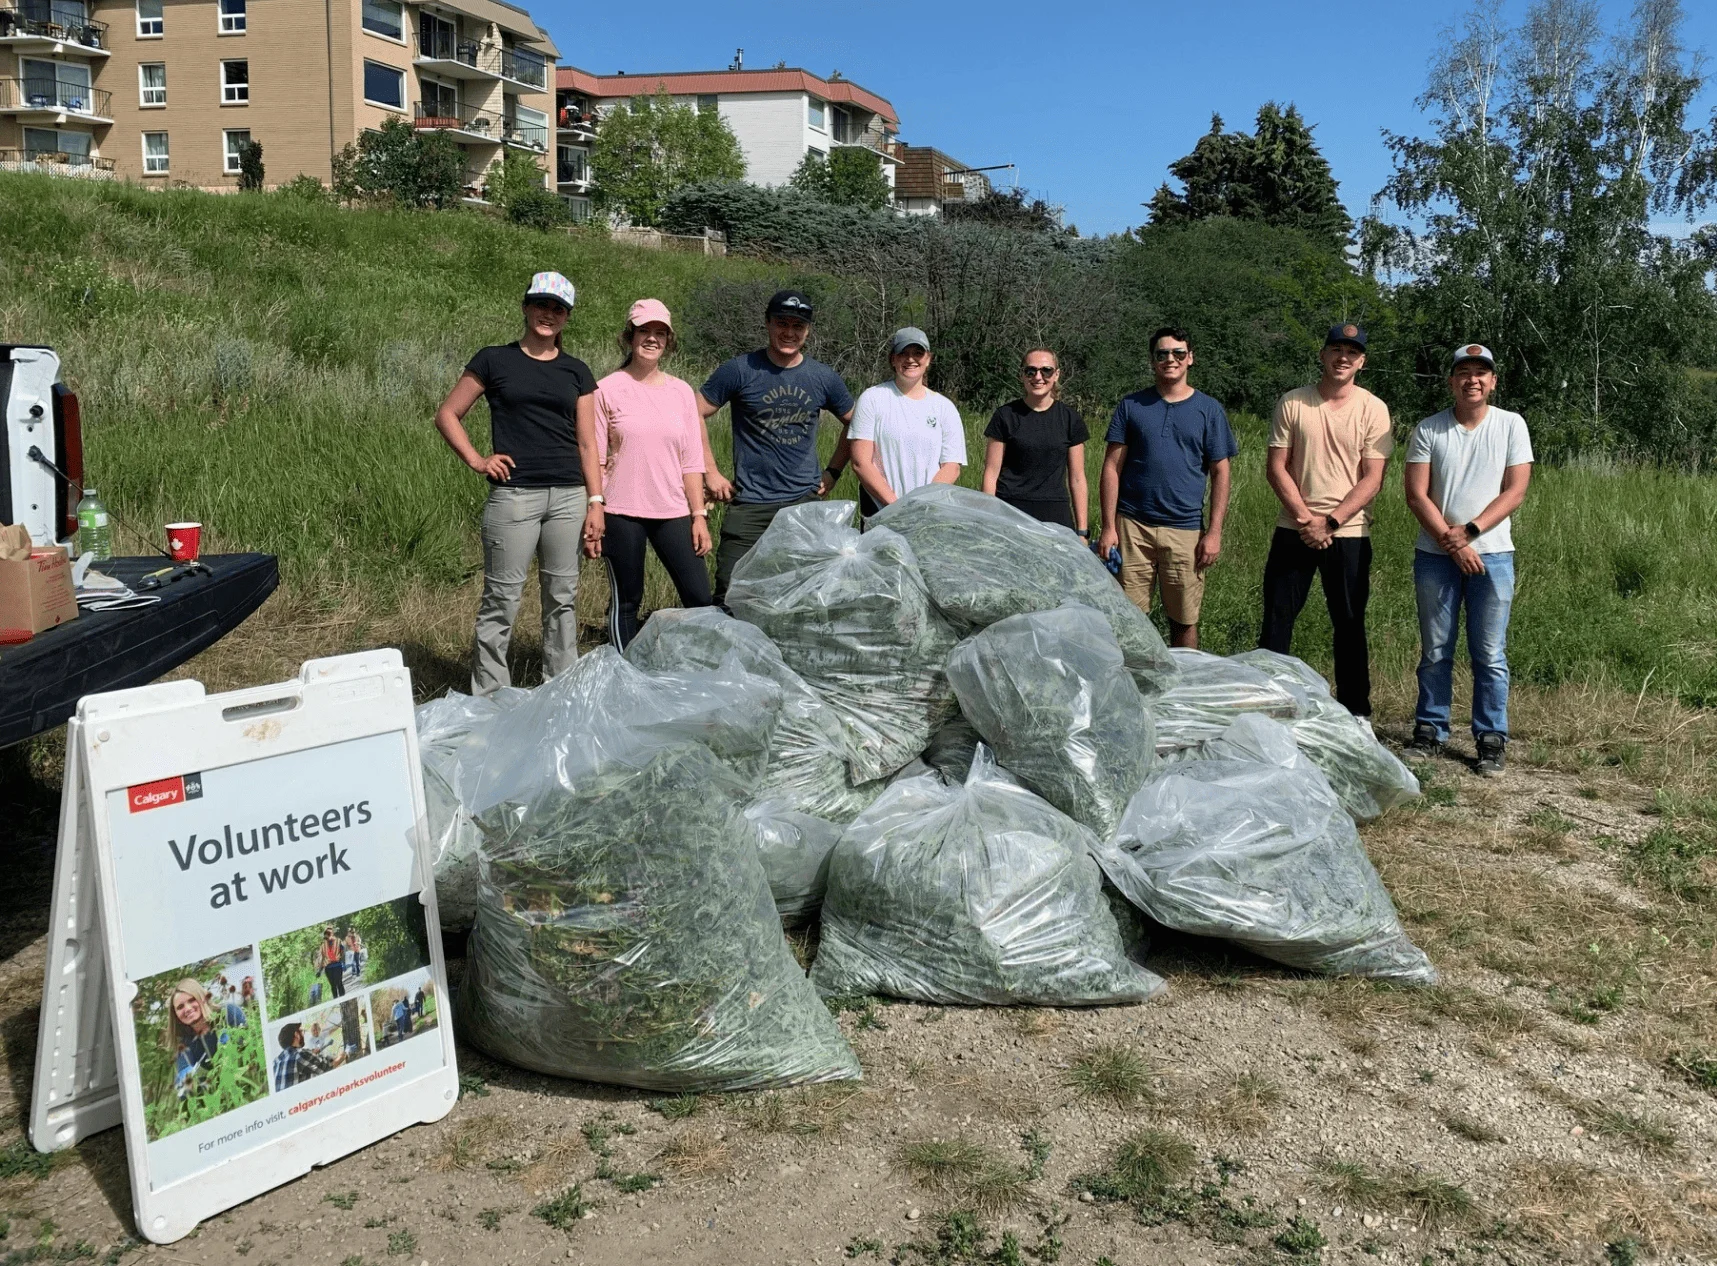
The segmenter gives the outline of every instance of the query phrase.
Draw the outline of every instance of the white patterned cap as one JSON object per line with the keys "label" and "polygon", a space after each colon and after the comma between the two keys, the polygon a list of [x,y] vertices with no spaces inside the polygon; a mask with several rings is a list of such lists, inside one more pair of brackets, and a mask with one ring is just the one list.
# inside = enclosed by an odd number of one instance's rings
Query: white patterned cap
{"label": "white patterned cap", "polygon": [[572,283],[561,273],[554,271],[537,272],[533,277],[524,296],[526,302],[538,298],[551,299],[561,304],[569,310],[573,308],[575,301],[575,289]]}

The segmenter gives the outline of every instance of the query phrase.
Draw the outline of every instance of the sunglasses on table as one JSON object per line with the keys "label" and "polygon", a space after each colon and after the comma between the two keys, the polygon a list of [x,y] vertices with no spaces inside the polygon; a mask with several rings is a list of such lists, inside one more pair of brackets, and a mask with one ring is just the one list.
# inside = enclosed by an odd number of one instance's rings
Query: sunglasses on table
{"label": "sunglasses on table", "polygon": [[1152,359],[1161,362],[1165,362],[1171,359],[1178,362],[1184,362],[1190,354],[1190,349],[1186,348],[1152,349]]}
{"label": "sunglasses on table", "polygon": [[1024,377],[1032,377],[1052,378],[1059,370],[1054,366],[1043,367],[1039,366],[1024,366],[1021,372]]}

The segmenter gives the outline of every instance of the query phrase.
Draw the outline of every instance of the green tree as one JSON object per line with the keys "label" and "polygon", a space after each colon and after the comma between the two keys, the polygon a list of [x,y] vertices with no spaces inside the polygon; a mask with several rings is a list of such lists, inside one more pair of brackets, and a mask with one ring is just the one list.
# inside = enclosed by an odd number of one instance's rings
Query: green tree
{"label": "green tree", "polygon": [[1165,181],[1147,205],[1152,225],[1183,223],[1223,216],[1259,221],[1272,226],[1296,229],[1340,251],[1354,228],[1339,199],[1338,185],[1307,124],[1295,106],[1265,102],[1256,115],[1254,133],[1226,132],[1221,115],[1213,115],[1210,131],[1197,142],[1192,152],[1170,164],[1170,174],[1182,184],[1178,193]]}
{"label": "green tree", "polygon": [[1702,86],[1695,59],[1682,47],[1679,0],[1639,0],[1605,53],[1596,7],[1587,0],[1537,0],[1517,30],[1505,28],[1493,3],[1476,8],[1433,59],[1429,88],[1420,103],[1434,118],[1429,137],[1388,136],[1395,170],[1381,197],[1420,227],[1371,219],[1363,226],[1362,252],[1368,268],[1405,275],[1396,298],[1416,340],[1425,408],[1444,403],[1440,387],[1449,347],[1472,338],[1497,351],[1505,402],[1530,413],[1541,448],[1551,452],[1618,447],[1663,460],[1706,461],[1717,447],[1717,410],[1693,368],[1713,366],[1717,310],[1706,282],[1712,259],[1700,234],[1680,239],[1653,229],[1653,216],[1692,215],[1717,194],[1717,139],[1712,128],[1689,128],[1687,110]]}
{"label": "green tree", "polygon": [[826,156],[809,151],[789,181],[791,187],[823,202],[869,210],[880,210],[892,202],[893,191],[882,170],[881,158],[876,152],[861,146],[841,146]]}
{"label": "green tree", "polygon": [[674,102],[664,90],[653,96],[639,96],[608,111],[599,122],[591,158],[597,205],[639,226],[655,226],[666,198],[681,187],[701,182],[743,180],[746,162],[732,130],[716,111],[699,111],[687,104]]}
{"label": "green tree", "polygon": [[441,209],[458,204],[465,182],[465,154],[444,131],[416,129],[402,119],[390,117],[378,129],[365,131],[356,142],[347,144],[333,164],[333,189],[346,202],[390,200],[406,206]]}
{"label": "green tree", "polygon": [[1077,229],[1064,229],[1062,222],[1062,208],[1048,204],[1041,198],[1031,199],[1027,190],[1021,186],[1010,190],[991,189],[979,198],[971,200],[954,200],[943,204],[942,215],[951,222],[985,224],[995,227],[1027,232],[1064,233],[1077,237]]}
{"label": "green tree", "polygon": [[242,145],[239,150],[240,165],[238,187],[241,191],[252,192],[259,192],[264,188],[265,172],[263,157],[263,148],[260,142],[251,140]]}
{"label": "green tree", "polygon": [[486,180],[486,198],[490,202],[505,209],[510,207],[516,199],[534,192],[546,192],[544,181],[544,170],[535,155],[529,152],[509,148],[504,150],[501,158],[488,169]]}

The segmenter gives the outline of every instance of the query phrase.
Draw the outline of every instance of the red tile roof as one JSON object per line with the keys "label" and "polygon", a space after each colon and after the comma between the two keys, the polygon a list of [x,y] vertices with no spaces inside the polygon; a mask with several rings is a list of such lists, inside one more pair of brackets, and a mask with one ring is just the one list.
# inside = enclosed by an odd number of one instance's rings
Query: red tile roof
{"label": "red tile roof", "polygon": [[563,64],[557,67],[556,88],[578,91],[597,98],[619,98],[665,91],[674,96],[803,91],[834,103],[851,103],[898,126],[899,119],[890,101],[847,80],[829,80],[801,69],[728,70],[700,72],[636,73],[602,76]]}

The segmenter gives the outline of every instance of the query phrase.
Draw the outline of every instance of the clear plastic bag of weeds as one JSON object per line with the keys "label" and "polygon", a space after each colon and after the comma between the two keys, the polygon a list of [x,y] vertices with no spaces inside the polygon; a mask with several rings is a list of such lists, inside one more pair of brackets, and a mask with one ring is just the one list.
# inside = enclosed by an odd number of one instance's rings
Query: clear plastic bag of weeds
{"label": "clear plastic bag of weeds", "polygon": [[1258,713],[1289,721],[1299,716],[1304,705],[1304,695],[1258,668],[1194,649],[1171,648],[1170,653],[1181,672],[1177,685],[1149,701],[1155,720],[1157,754],[1166,758],[1193,748],[1222,732],[1235,717],[1245,713]]}
{"label": "clear plastic bag of weeds", "polygon": [[1378,741],[1368,720],[1352,715],[1332,695],[1325,679],[1301,660],[1259,648],[1234,657],[1235,661],[1265,672],[1303,695],[1306,701],[1292,727],[1301,749],[1326,773],[1347,811],[1357,821],[1366,822],[1421,794],[1417,779],[1404,763]]}
{"label": "clear plastic bag of weeds", "polygon": [[1077,534],[1062,526],[1040,522],[992,496],[970,489],[934,483],[908,493],[875,515],[870,522],[898,532],[910,542],[934,603],[966,634],[1011,616],[1050,609],[1070,600],[1100,612],[1108,622],[1140,691],[1150,696],[1174,685],[1177,669],[1156,627],[1124,594],[1115,579]]}
{"label": "clear plastic bag of weeds", "polygon": [[852,525],[856,507],[848,501],[797,505],[781,511],[734,572],[727,599],[732,613],[764,630],[784,659],[835,712],[841,722],[852,778],[857,785],[884,777],[919,755],[953,704],[943,666],[957,637],[932,604],[910,547],[899,534],[877,527],[860,534]]}
{"label": "clear plastic bag of weeds", "polygon": [[467,695],[454,691],[417,707],[415,715],[440,918],[443,928],[456,931],[470,928],[474,915],[478,877],[477,846],[481,835],[465,808],[465,795],[482,764],[491,722],[504,711],[528,697],[529,692],[508,688],[488,697]]}
{"label": "clear plastic bag of weeds", "polygon": [[1162,980],[1130,959],[1091,852],[1097,842],[1090,832],[998,770],[986,748],[979,746],[964,784],[949,785],[934,774],[897,783],[847,828],[832,857],[812,982],[825,995],[878,993],[926,1002],[977,1005],[1090,1005],[1141,1001],[1163,991]]}
{"label": "clear plastic bag of weeds", "polygon": [[[1158,923],[1191,934],[1227,939],[1289,966],[1328,974],[1365,976],[1410,984],[1435,984],[1436,970],[1405,934],[1391,899],[1326,777],[1300,753],[1289,731],[1263,716],[1248,716],[1206,747],[1224,758],[1190,760],[1172,765],[1135,794],[1114,837],[1098,845],[1097,856],[1108,876],[1125,897]],[[1245,753],[1271,759],[1235,759]]]}
{"label": "clear plastic bag of weeds", "polygon": [[960,642],[948,659],[948,672],[963,714],[1009,772],[1050,803],[1104,837],[1112,832],[1129,800],[1147,775],[1154,757],[1153,719],[1123,663],[1117,640],[1101,614],[1088,607],[1069,604],[1052,610],[1009,617]]}
{"label": "clear plastic bag of weeds", "polygon": [[646,674],[603,647],[537,690],[530,702],[496,719],[472,811],[482,834],[479,900],[461,998],[465,1035],[494,1057],[545,1073],[670,1092],[739,1090],[859,1077],[858,1063],[785,943],[754,829],[743,814],[765,764],[780,689],[729,664],[716,674]]}
{"label": "clear plastic bag of weeds", "polygon": [[779,800],[759,800],[746,807],[743,815],[756,843],[778,915],[785,926],[798,927],[813,921],[821,907],[826,887],[830,855],[842,834],[842,826],[795,810],[787,803]]}
{"label": "clear plastic bag of weeds", "polygon": [[936,770],[951,783],[963,783],[969,771],[976,748],[981,739],[976,730],[961,712],[957,711],[936,730],[923,756],[925,763]]}
{"label": "clear plastic bag of weeds", "polygon": [[624,651],[628,662],[651,671],[691,671],[717,668],[732,654],[747,672],[773,681],[783,692],[783,706],[758,795],[780,801],[788,809],[842,823],[849,821],[884,789],[881,782],[855,787],[850,778],[846,743],[838,714],[786,663],[766,634],[755,625],[728,615],[717,607],[657,610]]}

